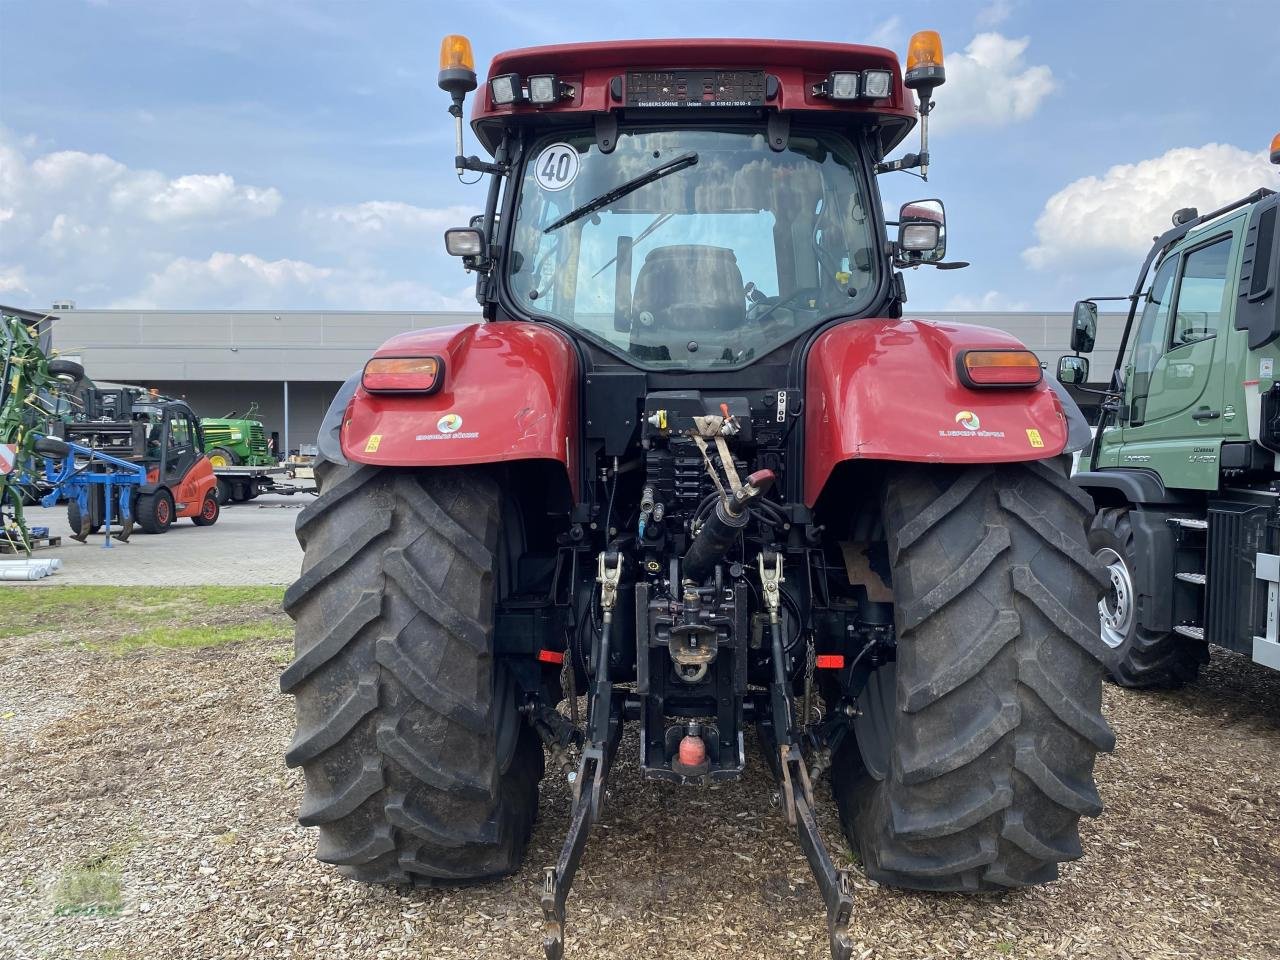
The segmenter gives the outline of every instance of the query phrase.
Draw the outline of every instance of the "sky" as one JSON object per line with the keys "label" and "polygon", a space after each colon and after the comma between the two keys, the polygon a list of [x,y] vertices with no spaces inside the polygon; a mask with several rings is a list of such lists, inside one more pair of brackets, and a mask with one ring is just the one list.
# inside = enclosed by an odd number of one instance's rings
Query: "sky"
{"label": "sky", "polygon": [[[443,249],[441,232],[482,209],[484,187],[460,185],[452,171],[452,125],[436,80],[440,37],[455,32],[470,36],[481,72],[500,50],[537,44],[638,37],[723,36],[836,40],[883,45],[903,55],[912,31],[935,28],[943,35],[948,81],[935,92],[929,183],[898,173],[879,177],[888,214],[908,200],[937,197],[947,205],[949,258],[971,261],[967,270],[910,272],[908,310],[1066,310],[1080,297],[1127,293],[1145,250],[1179,207],[1211,208],[1262,186],[1280,188],[1280,169],[1267,163],[1267,148],[1280,127],[1280,19],[1273,0],[1000,0],[851,4],[750,0],[611,2],[483,0],[0,0],[0,302],[39,309],[66,297],[82,308],[452,309],[473,307],[472,284]],[[917,147],[914,132],[897,153]]]}

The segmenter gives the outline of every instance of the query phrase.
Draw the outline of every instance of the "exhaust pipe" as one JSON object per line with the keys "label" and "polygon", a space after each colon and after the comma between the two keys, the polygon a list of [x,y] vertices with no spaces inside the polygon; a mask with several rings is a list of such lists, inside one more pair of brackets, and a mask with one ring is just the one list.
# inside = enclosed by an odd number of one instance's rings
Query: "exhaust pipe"
{"label": "exhaust pipe", "polygon": [[775,481],[775,474],[770,470],[760,470],[750,475],[745,484],[726,501],[718,501],[712,514],[704,523],[698,532],[683,561],[683,578],[702,584],[748,524],[748,509],[753,502],[767,493]]}

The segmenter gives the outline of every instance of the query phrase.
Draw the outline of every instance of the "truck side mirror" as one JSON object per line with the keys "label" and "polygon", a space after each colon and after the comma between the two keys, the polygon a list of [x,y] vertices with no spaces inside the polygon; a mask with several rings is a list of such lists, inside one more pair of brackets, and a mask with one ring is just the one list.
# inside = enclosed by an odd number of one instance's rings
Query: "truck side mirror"
{"label": "truck side mirror", "polygon": [[1088,358],[1078,356],[1066,355],[1059,358],[1056,372],[1058,381],[1067,385],[1080,385],[1087,381],[1090,365]]}
{"label": "truck side mirror", "polygon": [[945,208],[940,200],[932,199],[911,202],[903,205],[899,213],[897,250],[901,265],[910,266],[933,263],[943,260],[946,250]]}
{"label": "truck side mirror", "polygon": [[1078,353],[1090,353],[1094,348],[1096,337],[1098,314],[1097,303],[1087,300],[1077,301],[1074,307],[1071,340],[1071,349]]}

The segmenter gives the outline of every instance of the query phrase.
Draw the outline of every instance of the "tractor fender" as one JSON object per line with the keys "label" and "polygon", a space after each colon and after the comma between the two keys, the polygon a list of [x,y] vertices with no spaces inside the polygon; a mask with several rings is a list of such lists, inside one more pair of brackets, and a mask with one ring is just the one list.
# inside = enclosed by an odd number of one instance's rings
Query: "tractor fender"
{"label": "tractor fender", "polygon": [[525,460],[552,460],[564,465],[573,495],[577,496],[578,366],[576,353],[567,338],[547,325],[505,321],[433,328],[399,335],[384,343],[374,357],[438,356],[444,365],[442,385],[433,393],[372,393],[358,385],[346,406],[340,435],[342,455],[349,461],[382,466],[453,466]]}
{"label": "tractor fender", "polygon": [[361,382],[361,374],[359,370],[344,381],[332,400],[319,428],[317,439],[318,458],[326,460],[340,466],[346,466],[348,462],[342,452],[341,441],[341,431],[347,408]]}
{"label": "tractor fender", "polygon": [[1027,349],[1013,335],[992,328],[927,320],[874,318],[843,322],[818,335],[808,353],[805,395],[805,503],[814,506],[837,464],[861,458],[929,463],[984,463],[1028,461],[1055,457],[1067,449],[1068,421],[1058,396],[1043,379],[1035,387],[974,389],[962,383],[957,367],[962,352],[973,349]]}

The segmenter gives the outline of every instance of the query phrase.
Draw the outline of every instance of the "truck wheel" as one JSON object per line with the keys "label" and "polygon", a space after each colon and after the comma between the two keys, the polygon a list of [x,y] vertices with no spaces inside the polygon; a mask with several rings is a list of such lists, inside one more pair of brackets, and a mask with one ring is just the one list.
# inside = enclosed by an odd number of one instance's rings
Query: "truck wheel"
{"label": "truck wheel", "polygon": [[212,467],[216,469],[225,467],[238,465],[242,462],[240,456],[233,450],[223,447],[215,447],[206,454]]}
{"label": "truck wheel", "polygon": [[216,523],[220,515],[220,505],[215,492],[211,491],[204,498],[200,512],[193,519],[194,524],[198,526],[210,526]]}
{"label": "truck wheel", "polygon": [[303,767],[306,783],[299,821],[319,828],[318,860],[337,865],[341,874],[365,882],[440,885],[502,876],[520,866],[536,813],[544,757],[539,739],[519,715],[515,681],[492,651],[494,606],[507,580],[500,489],[491,476],[477,469],[398,470],[326,463],[316,471],[322,494],[300,514],[296,531],[304,550],[303,573],[285,594],[284,608],[296,620],[295,659],[282,675],[281,690],[296,697],[297,732],[286,754],[286,765]]}
{"label": "truck wheel", "polygon": [[1097,606],[1101,639],[1104,643],[1103,662],[1116,684],[1130,688],[1178,687],[1195,680],[1201,665],[1209,661],[1208,644],[1171,632],[1150,631],[1138,623],[1134,585],[1137,562],[1128,508],[1107,508],[1098,513],[1089,534],[1089,546],[1097,559],[1107,567],[1110,579],[1109,588]]}
{"label": "truck wheel", "polygon": [[170,493],[163,488],[153,493],[139,495],[135,510],[135,517],[138,524],[145,533],[158,534],[166,532],[172,524],[174,515],[174,502]]}
{"label": "truck wheel", "polygon": [[1107,578],[1085,545],[1091,500],[1068,480],[1059,464],[1033,462],[982,468],[912,467],[891,475],[883,503],[895,601],[896,659],[875,670],[859,702],[855,742],[846,741],[832,764],[833,789],[846,834],[858,850],[869,876],[885,885],[947,891],[992,890],[1047,882],[1057,878],[1059,862],[1081,857],[1078,821],[1103,809],[1092,777],[1096,754],[1114,746],[1114,736],[1102,715],[1095,605]]}

